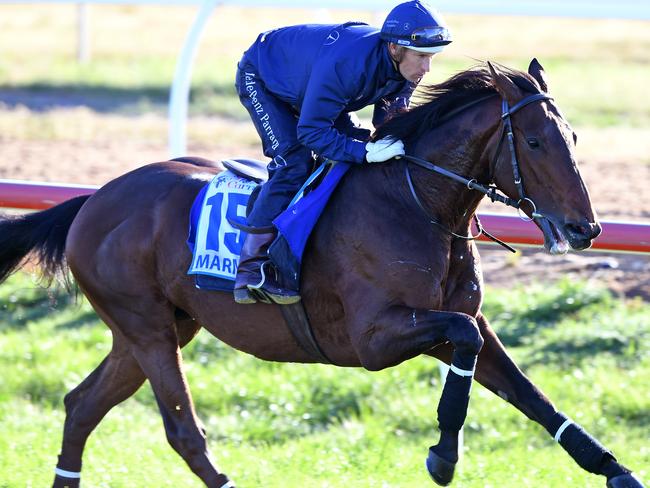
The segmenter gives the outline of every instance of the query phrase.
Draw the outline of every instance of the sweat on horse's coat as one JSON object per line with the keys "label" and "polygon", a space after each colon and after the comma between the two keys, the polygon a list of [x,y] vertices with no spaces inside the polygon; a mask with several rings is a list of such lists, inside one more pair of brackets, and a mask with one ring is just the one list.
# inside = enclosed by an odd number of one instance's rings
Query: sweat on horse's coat
{"label": "sweat on horse's coat", "polygon": [[[285,325],[279,306],[260,304],[236,306],[230,294],[199,291],[186,273],[191,256],[185,242],[188,215],[192,202],[204,183],[191,177],[198,172],[223,170],[200,161],[164,162],[145,166],[111,181],[92,196],[77,198],[42,212],[0,219],[0,282],[16,269],[31,250],[39,254],[45,269],[55,273],[67,263],[80,288],[113,333],[113,348],[95,371],[65,397],[66,417],[58,469],[79,473],[86,439],[111,408],[130,396],[148,379],[156,397],[170,444],[209,488],[233,484],[214,464],[203,429],[196,416],[182,364],[181,348],[203,327],[230,346],[269,361],[314,362],[313,358],[300,348]],[[482,297],[480,263],[476,246],[428,223],[411,196],[404,175],[407,161],[401,160],[384,164],[352,166],[332,196],[313,233],[303,258],[302,298],[320,348],[335,364],[380,370],[426,353],[466,371],[475,370],[474,378],[554,434],[566,419],[512,361],[481,311]],[[421,105],[390,120],[374,137],[392,135],[404,140],[407,153],[445,167],[485,185],[493,183],[510,198],[519,198],[507,149],[496,151],[501,131],[501,98],[512,107],[545,87],[543,68],[533,59],[527,73],[489,66],[463,72],[424,93],[431,98]],[[562,235],[574,250],[586,249],[600,231],[584,184],[576,167],[572,131],[553,101],[539,98],[512,116],[514,144],[527,194],[550,223],[544,230]],[[483,195],[415,165],[410,169],[419,198],[430,216],[458,235],[465,235]],[[439,410],[441,429],[439,442],[430,449],[426,467],[438,484],[450,483],[458,456],[458,433],[469,398],[471,378],[449,372]],[[586,433],[570,425],[559,441],[580,465],[606,477],[609,488],[639,488],[643,485]],[[55,476],[53,488],[79,488],[79,480]],[[494,95],[445,120],[445,115],[465,103],[490,94]],[[525,134],[534,134],[543,150],[528,145]],[[475,282],[478,288],[469,300],[466,285]],[[450,412],[447,401],[459,412]]]}

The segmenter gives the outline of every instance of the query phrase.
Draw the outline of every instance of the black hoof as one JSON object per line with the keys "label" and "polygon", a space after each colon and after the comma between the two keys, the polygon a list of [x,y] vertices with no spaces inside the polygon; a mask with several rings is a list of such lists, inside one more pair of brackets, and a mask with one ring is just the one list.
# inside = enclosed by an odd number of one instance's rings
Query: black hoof
{"label": "black hoof", "polygon": [[437,484],[442,486],[446,486],[450,484],[453,478],[456,463],[452,463],[439,456],[430,447],[428,457],[426,461],[426,467],[433,481]]}
{"label": "black hoof", "polygon": [[644,486],[639,479],[635,477],[631,472],[626,474],[620,475],[612,478],[607,481],[607,488],[644,488]]}

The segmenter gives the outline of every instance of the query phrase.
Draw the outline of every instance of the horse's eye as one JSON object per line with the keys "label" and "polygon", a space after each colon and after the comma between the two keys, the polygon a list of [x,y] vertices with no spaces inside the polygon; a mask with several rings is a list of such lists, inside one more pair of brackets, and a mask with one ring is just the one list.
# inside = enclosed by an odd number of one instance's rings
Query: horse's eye
{"label": "horse's eye", "polygon": [[530,137],[526,139],[528,144],[531,149],[536,149],[540,147],[540,145],[538,139],[533,137]]}

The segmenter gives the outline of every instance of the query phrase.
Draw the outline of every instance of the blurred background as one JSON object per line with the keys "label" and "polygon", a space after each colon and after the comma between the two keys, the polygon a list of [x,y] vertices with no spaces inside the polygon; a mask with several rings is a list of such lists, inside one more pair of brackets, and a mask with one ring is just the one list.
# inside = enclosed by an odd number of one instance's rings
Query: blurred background
{"label": "blurred background", "polygon": [[[79,4],[0,4],[0,178],[101,185],[135,167],[168,158],[168,98],[177,60],[197,12],[197,6]],[[322,367],[261,364],[202,334],[185,350],[188,375],[218,463],[244,487],[413,487],[430,485],[423,467],[427,446],[436,439],[435,408],[440,391],[435,365],[423,358],[379,374]],[[650,260],[647,256],[591,252],[554,258],[530,247],[513,256],[499,248],[481,245],[487,289],[485,311],[521,365],[563,409],[613,448],[621,460],[648,480],[650,416]],[[545,66],[551,93],[577,133],[580,168],[601,220],[650,222],[650,21],[443,13],[454,34],[454,43],[434,61],[425,82],[435,83],[486,59],[524,70],[534,56]],[[63,420],[62,396],[90,371],[110,347],[110,338],[86,302],[76,303],[64,293],[34,289],[35,276],[20,273],[0,289],[0,487],[46,486],[51,479]],[[237,156],[263,158],[257,135],[233,88],[236,62],[260,31],[295,23],[330,23],[357,20],[379,25],[387,11],[219,6],[208,21],[194,62],[188,124],[188,154],[215,159]],[[603,481],[580,470],[536,425],[482,388],[475,389],[466,430],[466,452],[455,486],[472,487],[605,486]],[[114,410],[91,438],[84,473],[89,487],[201,486],[167,445],[149,388],[143,388],[125,407]],[[78,37],[80,17],[87,36],[80,54]],[[480,211],[504,211],[486,203]],[[369,110],[358,114],[369,127]]]}

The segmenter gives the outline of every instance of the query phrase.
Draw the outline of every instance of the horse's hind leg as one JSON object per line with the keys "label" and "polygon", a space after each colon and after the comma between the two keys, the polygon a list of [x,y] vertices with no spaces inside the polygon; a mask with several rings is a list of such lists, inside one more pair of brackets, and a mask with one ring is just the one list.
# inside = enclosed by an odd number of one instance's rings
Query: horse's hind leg
{"label": "horse's hind leg", "polygon": [[[167,438],[170,444],[183,458],[194,473],[209,487],[219,488],[234,487],[233,483],[223,474],[219,473],[212,461],[207,445],[206,437],[196,416],[188,385],[182,369],[182,361],[180,347],[189,339],[186,337],[189,321],[181,325],[163,309],[152,304],[144,320],[144,315],[113,307],[110,312],[111,316],[119,319],[119,327],[129,334],[130,350],[152,387],[162,414]],[[194,335],[200,326],[190,324],[190,336]]]}
{"label": "horse's hind leg", "polygon": [[65,396],[66,417],[61,450],[57,465],[53,488],[75,488],[79,486],[83,451],[88,436],[111,408],[131,396],[144,382],[145,377],[136,361],[127,348],[123,338],[115,336],[112,350],[97,368],[78,386]]}
{"label": "horse's hind leg", "polygon": [[224,474],[219,473],[212,461],[207,445],[206,436],[197,419],[186,379],[182,369],[182,360],[180,350],[177,344],[172,344],[167,341],[150,340],[147,344],[134,349],[134,353],[149,380],[154,391],[163,417],[165,430],[169,443],[183,458],[195,474],[209,487],[221,488],[234,486]]}
{"label": "horse's hind leg", "polygon": [[[66,418],[61,451],[57,465],[53,488],[75,488],[79,487],[83,451],[87,438],[110,409],[133,395],[146,379],[140,366],[130,351],[130,347],[125,337],[114,330],[114,340],[112,350],[97,368],[80,384],[65,396]],[[176,319],[180,347],[188,343],[198,331],[200,326],[191,320]],[[110,319],[98,309],[106,321]]]}
{"label": "horse's hind leg", "polygon": [[611,453],[577,424],[558,411],[550,401],[523,373],[512,360],[484,317],[479,316],[477,320],[484,342],[476,367],[476,380],[501,397],[512,404],[532,420],[542,425],[561,445],[582,468],[592,473],[599,474],[608,477],[607,486],[611,488],[642,488],[642,484],[631,475],[629,470],[619,464]]}

